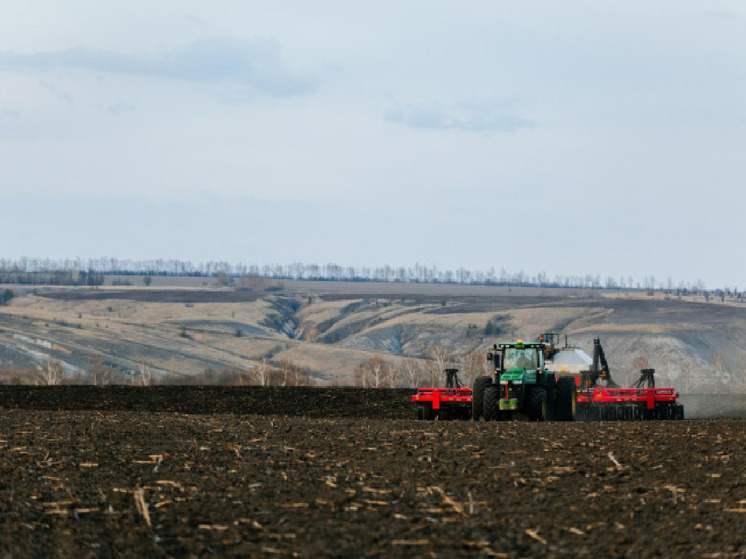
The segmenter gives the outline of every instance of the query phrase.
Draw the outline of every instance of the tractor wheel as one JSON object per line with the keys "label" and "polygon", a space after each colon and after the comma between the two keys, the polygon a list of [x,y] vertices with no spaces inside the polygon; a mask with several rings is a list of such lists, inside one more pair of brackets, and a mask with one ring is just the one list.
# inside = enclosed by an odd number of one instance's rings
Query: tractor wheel
{"label": "tractor wheel", "polygon": [[672,409],[670,405],[666,404],[668,405],[660,406],[660,408],[656,410],[659,419],[668,420],[672,419],[671,414]]}
{"label": "tractor wheel", "polygon": [[556,418],[560,421],[575,421],[576,413],[577,389],[574,378],[570,377],[562,377],[558,380],[557,387],[557,395]]}
{"label": "tractor wheel", "polygon": [[499,411],[500,389],[499,385],[491,384],[485,387],[484,393],[483,410],[485,421],[497,421],[499,418]]}
{"label": "tractor wheel", "polygon": [[580,404],[577,408],[577,419],[581,421],[587,421],[590,419],[588,405],[586,404]]}
{"label": "tractor wheel", "polygon": [[472,399],[472,419],[478,421],[483,415],[484,398],[485,388],[493,383],[490,376],[481,376],[474,379]]}
{"label": "tractor wheel", "polygon": [[547,418],[547,397],[545,388],[542,386],[533,385],[528,388],[528,394],[527,411],[530,419],[534,421],[545,421]]}
{"label": "tractor wheel", "polygon": [[426,404],[422,406],[423,416],[423,420],[429,421],[434,419],[434,412],[432,408],[431,404]]}

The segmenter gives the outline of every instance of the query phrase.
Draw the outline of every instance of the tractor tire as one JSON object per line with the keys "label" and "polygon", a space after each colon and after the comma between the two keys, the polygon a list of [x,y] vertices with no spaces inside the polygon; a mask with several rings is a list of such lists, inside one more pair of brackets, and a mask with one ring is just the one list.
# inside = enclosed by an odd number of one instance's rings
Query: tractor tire
{"label": "tractor tire", "polygon": [[480,376],[475,379],[473,384],[472,403],[472,419],[478,421],[483,416],[484,396],[485,388],[493,383],[490,376]]}
{"label": "tractor tire", "polygon": [[671,420],[671,413],[672,407],[668,404],[665,405],[659,406],[656,409],[657,414],[657,418],[663,420]]}
{"label": "tractor tire", "polygon": [[527,400],[527,411],[529,418],[533,421],[547,421],[547,394],[545,389],[543,386],[533,385],[528,387]]}
{"label": "tractor tire", "polygon": [[557,391],[556,410],[555,417],[560,421],[576,421],[577,388],[573,377],[561,377],[557,383]]}
{"label": "tractor tire", "polygon": [[577,408],[577,420],[582,421],[588,421],[590,418],[588,404],[580,404]]}
{"label": "tractor tire", "polygon": [[432,408],[431,404],[427,404],[422,406],[423,416],[423,420],[430,421],[434,419],[434,411]]}
{"label": "tractor tire", "polygon": [[486,385],[484,392],[483,405],[483,412],[485,421],[496,421],[499,419],[500,411],[499,407],[500,395],[500,386],[495,384]]}

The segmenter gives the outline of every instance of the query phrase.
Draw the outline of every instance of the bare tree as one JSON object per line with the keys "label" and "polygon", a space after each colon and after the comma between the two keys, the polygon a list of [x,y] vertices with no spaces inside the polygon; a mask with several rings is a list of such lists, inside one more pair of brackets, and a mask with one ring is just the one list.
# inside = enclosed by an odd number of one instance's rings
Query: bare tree
{"label": "bare tree", "polygon": [[428,352],[429,361],[426,366],[426,378],[430,385],[434,387],[442,386],[441,385],[445,376],[445,369],[452,366],[456,360],[452,351],[440,346],[433,346]]}
{"label": "bare tree", "polygon": [[400,376],[403,380],[404,386],[411,388],[416,388],[421,384],[423,377],[423,371],[420,362],[412,358],[408,358],[402,362],[400,369]]}
{"label": "bare tree", "polygon": [[258,274],[247,274],[240,277],[237,283],[237,287],[254,292],[261,292],[266,291],[270,284],[270,280]]}
{"label": "bare tree", "polygon": [[139,361],[137,365],[140,376],[140,381],[142,386],[150,386],[152,379],[152,373],[150,364],[143,361]]}
{"label": "bare tree", "polygon": [[279,373],[279,377],[280,385],[285,386],[300,386],[309,384],[310,377],[307,371],[293,362],[288,360],[280,360],[277,365],[277,369]]}
{"label": "bare tree", "polygon": [[232,372],[232,385],[237,386],[244,386],[252,384],[252,376],[250,372],[241,370],[237,370]]}
{"label": "bare tree", "polygon": [[177,375],[177,366],[175,357],[171,356],[169,360],[168,371],[168,383],[174,383]]}
{"label": "bare tree", "polygon": [[398,384],[399,379],[400,375],[400,370],[392,365],[388,365],[385,372],[386,372],[384,379],[385,386],[389,388],[395,388]]}
{"label": "bare tree", "polygon": [[39,374],[41,382],[46,385],[59,385],[62,381],[62,368],[60,360],[49,356],[43,365],[39,366]]}
{"label": "bare tree", "polygon": [[220,286],[226,287],[234,285],[234,279],[232,275],[225,271],[221,270],[215,274],[216,283]]}
{"label": "bare tree", "polygon": [[356,384],[366,388],[380,388],[386,386],[391,386],[395,375],[391,366],[379,355],[375,355],[368,360],[361,363],[357,366],[355,373]]}
{"label": "bare tree", "polygon": [[107,385],[112,382],[112,369],[99,364],[97,364],[88,369],[88,374],[91,384],[99,386]]}
{"label": "bare tree", "polygon": [[486,355],[484,351],[480,349],[476,349],[465,356],[460,373],[460,378],[463,383],[467,385],[472,386],[475,378],[479,376],[488,376],[491,372],[491,363],[486,359]]}
{"label": "bare tree", "polygon": [[251,382],[256,385],[263,386],[269,386],[271,379],[271,369],[267,363],[266,359],[262,359],[262,362],[252,369],[251,374]]}
{"label": "bare tree", "polygon": [[633,361],[633,366],[637,372],[641,371],[643,369],[648,368],[649,364],[647,357],[641,355],[636,357]]}

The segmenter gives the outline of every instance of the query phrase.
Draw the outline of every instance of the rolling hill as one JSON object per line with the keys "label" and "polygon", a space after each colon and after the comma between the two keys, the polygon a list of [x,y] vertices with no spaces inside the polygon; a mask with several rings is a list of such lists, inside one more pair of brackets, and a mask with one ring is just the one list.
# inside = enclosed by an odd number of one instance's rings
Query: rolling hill
{"label": "rolling hill", "polygon": [[[378,355],[397,371],[413,363],[424,370],[436,348],[469,379],[487,364],[480,356],[498,339],[534,339],[541,332],[562,332],[570,343],[591,352],[593,337],[601,337],[615,379],[622,385],[634,381],[641,358],[654,368],[660,385],[673,385],[683,393],[746,393],[745,352],[742,341],[746,338],[746,306],[738,302],[624,292],[422,284],[283,281],[261,291],[215,287],[160,278],[148,287],[115,287],[108,285],[98,288],[43,288],[19,290],[16,297],[0,308],[0,379],[4,382],[28,382],[22,371],[36,369],[50,356],[62,361],[65,377],[81,376],[95,367],[117,371],[126,377],[146,363],[155,378],[176,381],[231,372],[240,376],[260,366],[291,362],[306,370],[315,384],[354,384],[356,366]],[[406,384],[402,374],[396,382]]]}

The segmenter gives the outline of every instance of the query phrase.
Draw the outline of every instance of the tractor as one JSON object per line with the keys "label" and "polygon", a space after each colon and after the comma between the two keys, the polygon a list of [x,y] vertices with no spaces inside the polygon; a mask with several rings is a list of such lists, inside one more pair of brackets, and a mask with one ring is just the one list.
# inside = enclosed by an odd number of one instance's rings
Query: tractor
{"label": "tractor", "polygon": [[465,419],[506,420],[519,415],[537,421],[684,419],[683,405],[678,402],[679,393],[672,387],[655,387],[654,369],[642,368],[640,379],[630,388],[621,388],[612,380],[609,367],[599,338],[593,338],[593,359],[579,348],[568,345],[566,338],[564,347],[559,347],[559,333],[543,333],[536,342],[515,342],[494,344],[486,357],[494,366],[494,374],[475,378],[472,389],[462,386],[457,375],[457,369],[446,369],[447,379],[445,388],[419,388],[411,399],[417,406],[419,419]]}
{"label": "tractor", "polygon": [[473,386],[472,409],[472,419],[477,420],[483,418],[487,421],[510,419],[517,414],[523,415],[534,421],[556,420],[565,421],[573,421],[576,415],[577,387],[575,376],[557,371],[548,371],[545,364],[559,351],[555,346],[554,334],[547,337],[542,336],[537,342],[524,343],[521,339],[516,342],[494,344],[492,349],[487,355],[487,359],[494,364],[494,374],[475,378]]}

